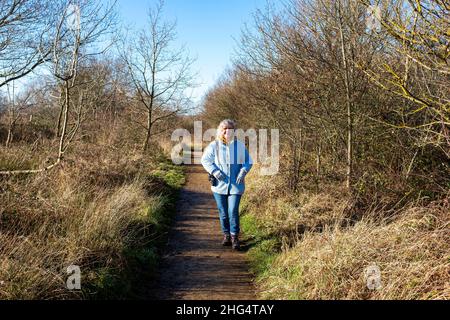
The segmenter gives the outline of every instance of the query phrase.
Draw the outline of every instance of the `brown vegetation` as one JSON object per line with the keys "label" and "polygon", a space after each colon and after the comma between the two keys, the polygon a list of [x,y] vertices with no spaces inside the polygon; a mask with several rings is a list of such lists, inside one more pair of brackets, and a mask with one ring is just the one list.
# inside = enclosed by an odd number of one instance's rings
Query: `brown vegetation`
{"label": "brown vegetation", "polygon": [[[449,35],[444,26],[449,26],[449,6],[443,1],[382,1],[379,28],[368,28],[368,2],[349,0],[331,1],[321,0],[303,1],[291,0],[279,11],[270,6],[255,14],[254,24],[244,30],[234,65],[205,99],[203,116],[213,123],[222,118],[235,118],[244,127],[280,129],[280,173],[273,177],[257,177],[254,172],[247,179],[249,186],[245,201],[244,229],[254,238],[255,246],[250,253],[263,297],[275,299],[440,299],[449,298],[449,189],[450,185],[449,146],[449,83],[448,79]],[[375,264],[381,269],[381,290],[369,290],[364,282],[364,269],[371,264]]]}
{"label": "brown vegetation", "polygon": [[[24,0],[11,2],[0,1],[1,13],[8,13],[4,20],[0,16],[0,35],[13,29],[6,23],[11,19],[22,20],[28,29],[41,27],[36,20],[53,10],[41,32],[48,52],[42,60],[36,59],[37,66],[26,64],[17,57],[15,69],[9,71],[0,65],[0,86],[9,89],[0,102],[0,299],[145,298],[145,281],[152,277],[163,241],[170,223],[176,195],[184,180],[183,170],[167,161],[168,155],[155,138],[148,140],[149,150],[143,154],[141,147],[145,134],[136,128],[136,122],[143,119],[132,118],[134,89],[127,80],[127,70],[121,58],[111,58],[105,54],[111,35],[116,34],[116,18],[113,6],[108,6],[96,1],[83,1],[79,26],[67,10],[70,1],[42,3],[42,10],[34,11],[33,19],[22,14],[35,7],[35,1]],[[15,92],[15,80],[28,75],[27,70],[46,67],[51,72],[43,72],[39,83],[28,83],[25,89]],[[66,286],[67,268],[72,265],[80,266],[82,276],[81,290],[69,290]],[[22,43],[19,34],[14,33],[0,52],[0,58],[14,59]],[[174,101],[167,99],[163,105],[154,104],[161,112],[166,112]],[[153,128],[163,132],[170,129],[166,121],[162,121]],[[171,125],[177,126],[176,114],[173,114]],[[161,144],[169,144],[168,139],[161,139]],[[179,105],[177,112],[181,112],[184,107]]]}

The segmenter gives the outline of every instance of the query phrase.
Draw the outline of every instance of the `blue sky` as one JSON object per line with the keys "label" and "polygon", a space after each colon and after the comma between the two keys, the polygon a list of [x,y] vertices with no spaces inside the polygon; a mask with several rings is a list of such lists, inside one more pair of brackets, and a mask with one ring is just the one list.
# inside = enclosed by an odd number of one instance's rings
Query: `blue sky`
{"label": "blue sky", "polygon": [[[164,17],[171,21],[176,18],[178,38],[175,45],[179,46],[184,44],[191,55],[197,58],[194,69],[199,74],[198,81],[201,86],[194,91],[195,101],[199,101],[202,96],[216,81],[230,63],[236,43],[235,39],[239,39],[242,28],[245,22],[252,24],[252,14],[256,9],[265,7],[267,0],[165,0]],[[148,8],[156,4],[156,0],[118,0],[119,13],[124,23],[128,25],[134,25],[137,29],[145,26]]]}
{"label": "blue sky", "polygon": [[[193,99],[195,103],[199,102],[208,89],[212,87],[230,64],[243,27],[246,22],[251,26],[253,22],[253,13],[258,9],[264,9],[269,1],[277,6],[282,1],[276,0],[165,0],[163,15],[168,21],[177,21],[177,39],[174,47],[185,46],[191,56],[197,59],[192,70],[198,74],[196,81],[199,85],[193,92]],[[122,23],[126,26],[141,29],[147,25],[148,9],[155,6],[159,0],[117,0],[117,8]],[[40,74],[47,72],[40,69],[37,73],[13,82],[17,93],[29,83],[41,78]],[[109,4],[114,0],[99,0]]]}

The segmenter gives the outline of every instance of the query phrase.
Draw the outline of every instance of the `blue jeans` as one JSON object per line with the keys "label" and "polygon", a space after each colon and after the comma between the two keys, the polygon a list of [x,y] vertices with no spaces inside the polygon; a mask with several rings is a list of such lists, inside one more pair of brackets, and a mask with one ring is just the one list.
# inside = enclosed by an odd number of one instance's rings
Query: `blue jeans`
{"label": "blue jeans", "polygon": [[224,195],[213,193],[219,211],[220,221],[223,233],[230,233],[233,235],[238,235],[240,231],[239,212],[239,207],[241,195]]}

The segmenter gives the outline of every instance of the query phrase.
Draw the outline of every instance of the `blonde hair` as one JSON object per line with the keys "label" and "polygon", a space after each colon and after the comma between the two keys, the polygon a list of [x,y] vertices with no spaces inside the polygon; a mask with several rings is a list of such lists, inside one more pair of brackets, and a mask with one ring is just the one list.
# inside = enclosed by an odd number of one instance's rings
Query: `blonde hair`
{"label": "blonde hair", "polygon": [[217,129],[216,140],[223,141],[225,144],[226,142],[226,141],[221,129],[225,127],[231,127],[234,129],[236,129],[236,121],[230,119],[226,119],[222,121],[221,121]]}

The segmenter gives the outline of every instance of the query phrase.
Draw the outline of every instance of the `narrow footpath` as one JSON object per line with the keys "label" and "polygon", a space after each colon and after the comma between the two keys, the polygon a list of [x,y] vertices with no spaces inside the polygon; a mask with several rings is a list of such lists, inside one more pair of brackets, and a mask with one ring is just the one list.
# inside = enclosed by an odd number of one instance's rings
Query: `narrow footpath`
{"label": "narrow footpath", "polygon": [[211,300],[245,300],[256,299],[252,276],[248,268],[245,252],[235,252],[229,247],[221,247],[222,235],[218,217],[218,213],[206,173],[201,165],[191,165],[186,168],[187,180],[186,184],[182,190],[177,206],[177,211],[174,224],[169,236],[169,241],[158,272],[158,279],[152,291],[152,299]]}

